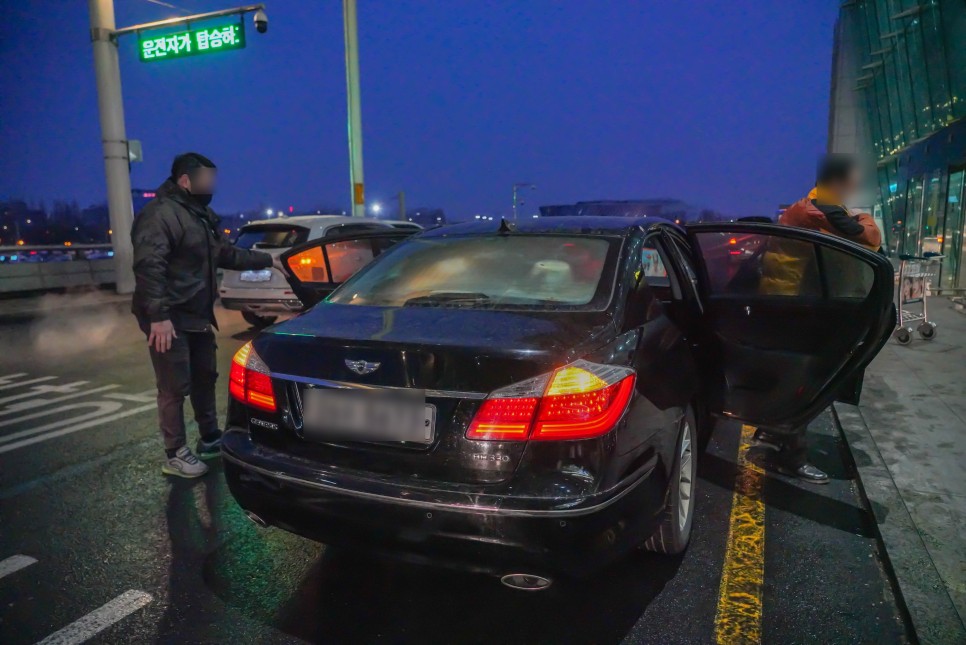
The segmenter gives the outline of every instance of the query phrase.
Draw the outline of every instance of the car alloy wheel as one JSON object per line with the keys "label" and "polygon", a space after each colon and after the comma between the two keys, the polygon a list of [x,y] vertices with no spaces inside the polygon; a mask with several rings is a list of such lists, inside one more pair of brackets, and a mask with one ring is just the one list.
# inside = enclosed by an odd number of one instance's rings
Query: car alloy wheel
{"label": "car alloy wheel", "polygon": [[693,410],[688,406],[681,422],[674,453],[675,461],[671,470],[665,505],[660,524],[651,536],[642,545],[645,550],[668,554],[678,554],[685,550],[689,541],[693,522],[694,508],[694,496],[697,472],[697,455],[694,431],[695,425]]}
{"label": "car alloy wheel", "polygon": [[682,439],[680,443],[678,489],[679,502],[678,507],[678,525],[681,532],[685,529],[690,518],[693,484],[692,461],[694,459],[692,435],[690,424],[686,418],[682,432]]}

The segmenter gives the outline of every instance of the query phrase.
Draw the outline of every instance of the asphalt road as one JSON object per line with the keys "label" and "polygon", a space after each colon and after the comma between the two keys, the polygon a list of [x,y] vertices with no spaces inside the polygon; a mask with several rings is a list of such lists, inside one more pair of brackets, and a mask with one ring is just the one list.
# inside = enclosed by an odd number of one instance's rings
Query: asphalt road
{"label": "asphalt road", "polygon": [[[194,481],[164,478],[159,471],[163,454],[156,431],[151,372],[144,341],[123,305],[50,310],[47,315],[0,319],[0,643],[34,643],[56,633],[63,642],[90,642],[157,643],[706,643],[729,638],[774,643],[910,642],[906,625],[879,556],[869,513],[860,504],[848,458],[827,414],[811,426],[813,460],[833,476],[830,486],[813,487],[753,470],[756,448],[739,460],[740,426],[720,423],[700,466],[693,540],[683,557],[663,557],[641,553],[585,582],[558,581],[547,592],[527,593],[508,590],[492,578],[376,561],[364,554],[336,551],[277,530],[259,530],[244,517],[227,492],[217,460],[208,476]],[[228,394],[224,376],[233,351],[251,336],[238,314],[222,312],[219,338],[222,402]],[[721,594],[724,574],[734,593]],[[753,539],[736,540],[748,528]]]}

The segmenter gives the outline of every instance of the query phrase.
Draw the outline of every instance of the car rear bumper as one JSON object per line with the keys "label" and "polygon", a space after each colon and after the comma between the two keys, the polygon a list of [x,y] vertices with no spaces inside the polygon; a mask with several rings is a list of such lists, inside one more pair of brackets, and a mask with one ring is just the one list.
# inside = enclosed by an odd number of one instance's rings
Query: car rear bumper
{"label": "car rear bumper", "polygon": [[288,313],[301,311],[304,307],[300,300],[296,298],[270,298],[266,299],[250,298],[228,297],[221,297],[222,306],[229,310],[246,311],[256,313]]}
{"label": "car rear bumper", "polygon": [[245,510],[255,513],[270,525],[328,544],[361,548],[405,560],[498,574],[516,573],[588,575],[635,549],[653,532],[663,505],[666,482],[652,463],[611,491],[583,498],[521,499],[448,490],[403,488],[386,482],[318,471],[305,461],[254,444],[244,431],[233,430],[225,434],[223,448],[225,473],[232,495]]}

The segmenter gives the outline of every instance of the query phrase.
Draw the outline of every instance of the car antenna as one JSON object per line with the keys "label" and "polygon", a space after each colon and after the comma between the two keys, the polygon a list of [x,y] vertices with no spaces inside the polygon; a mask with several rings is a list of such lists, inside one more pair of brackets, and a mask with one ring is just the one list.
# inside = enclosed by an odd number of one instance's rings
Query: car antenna
{"label": "car antenna", "polygon": [[517,227],[513,224],[512,224],[504,217],[502,217],[500,227],[498,231],[499,234],[503,235],[515,232]]}

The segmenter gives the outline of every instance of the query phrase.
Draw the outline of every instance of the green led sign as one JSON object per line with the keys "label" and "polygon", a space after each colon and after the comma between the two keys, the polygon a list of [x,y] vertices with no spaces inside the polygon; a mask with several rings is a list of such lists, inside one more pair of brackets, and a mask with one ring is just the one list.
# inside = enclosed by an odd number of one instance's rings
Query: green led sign
{"label": "green led sign", "polygon": [[231,24],[213,27],[193,29],[166,35],[153,37],[149,34],[139,34],[139,57],[142,62],[177,59],[220,51],[240,49],[245,48],[245,35],[243,23],[237,22]]}

